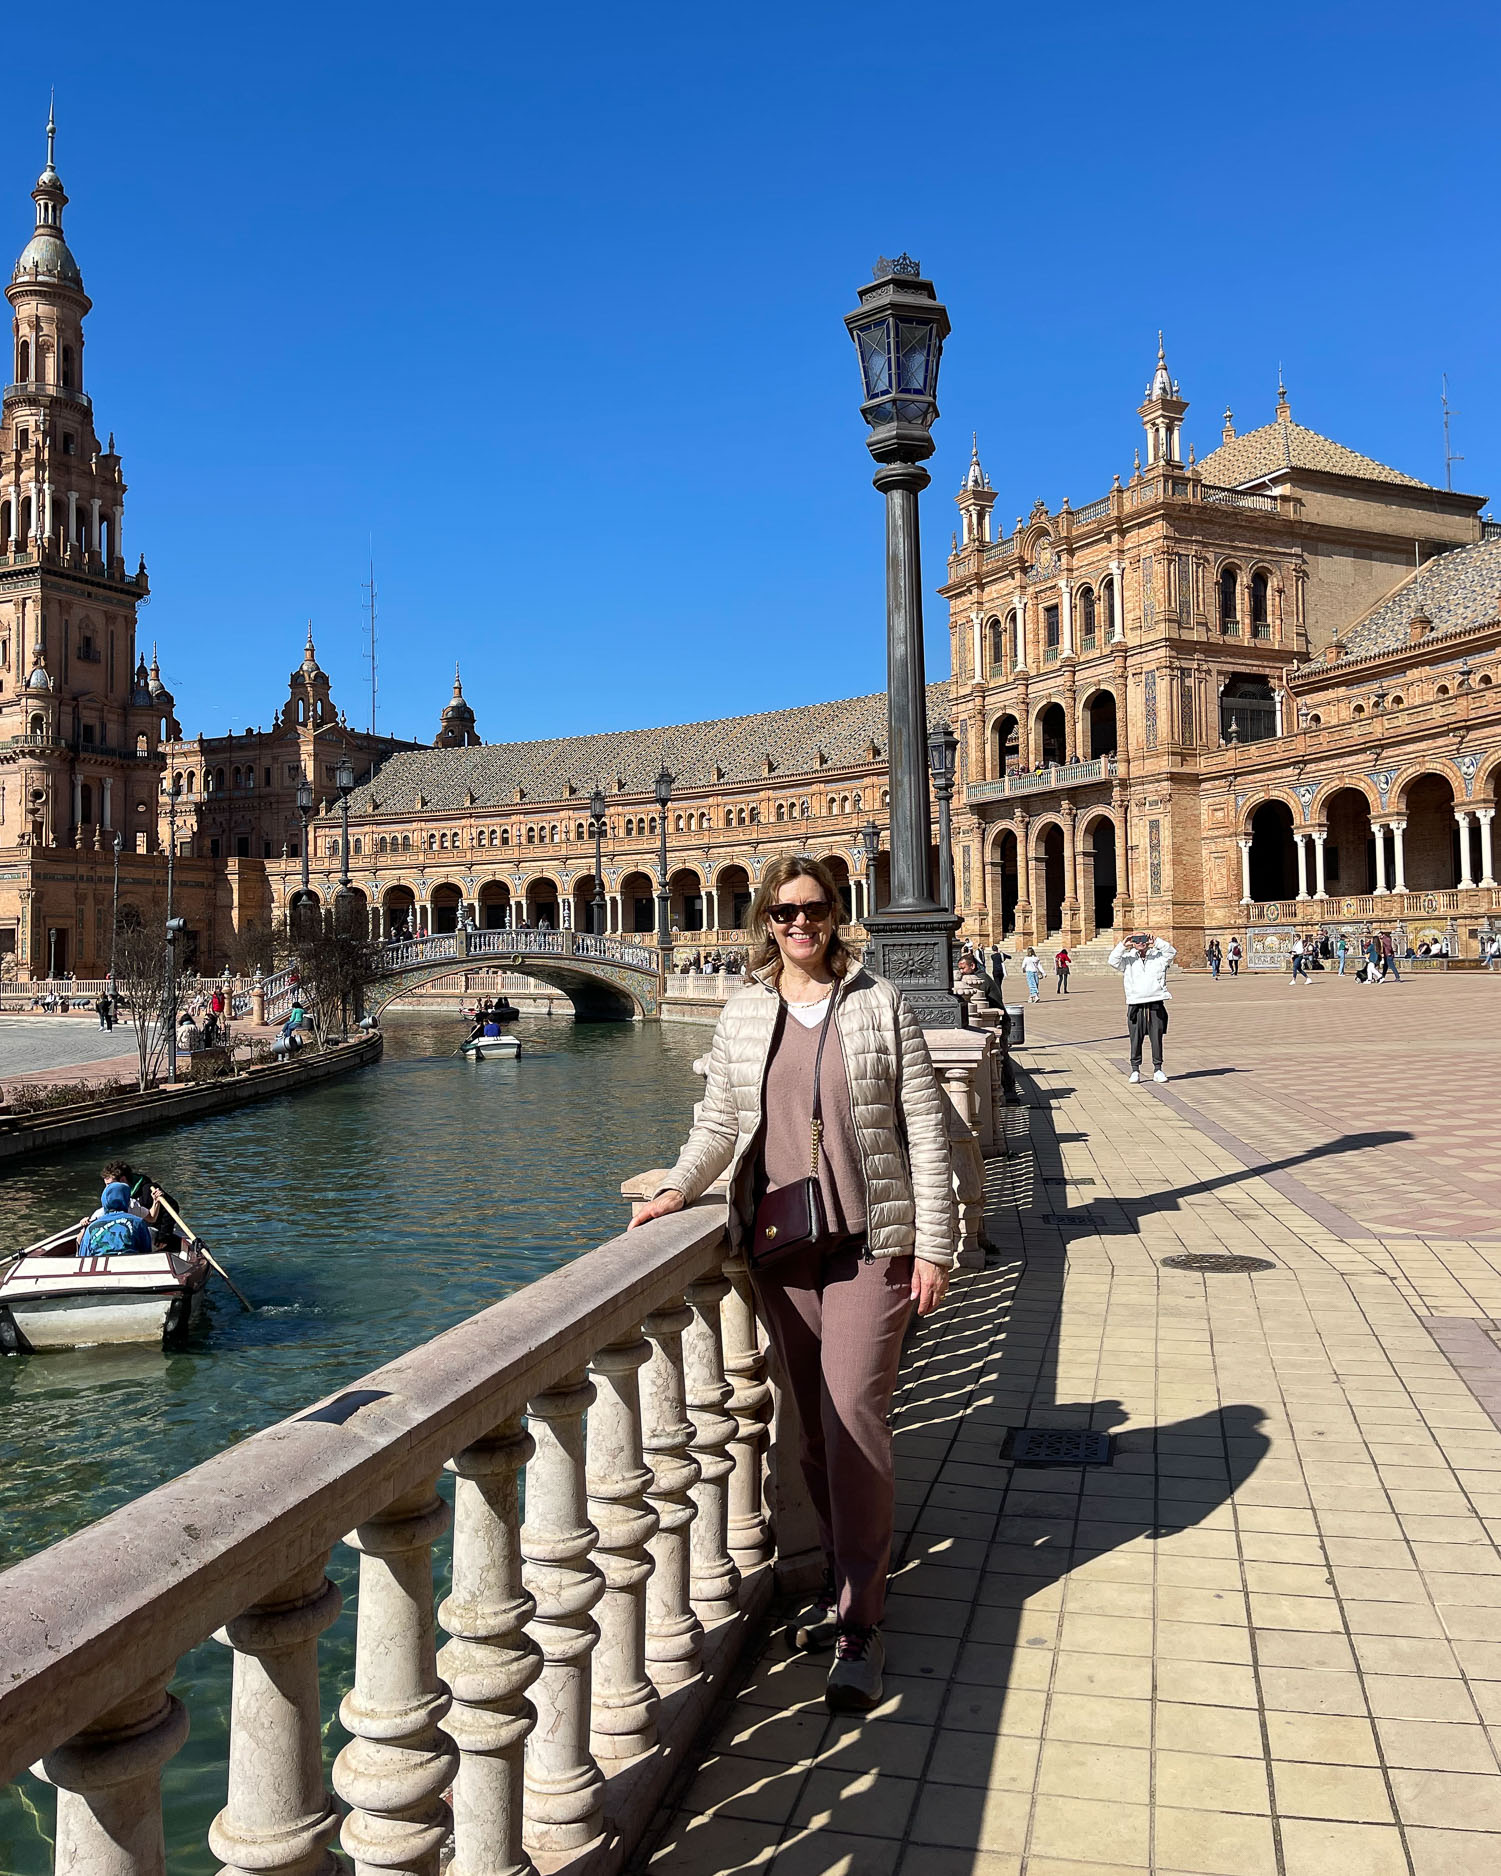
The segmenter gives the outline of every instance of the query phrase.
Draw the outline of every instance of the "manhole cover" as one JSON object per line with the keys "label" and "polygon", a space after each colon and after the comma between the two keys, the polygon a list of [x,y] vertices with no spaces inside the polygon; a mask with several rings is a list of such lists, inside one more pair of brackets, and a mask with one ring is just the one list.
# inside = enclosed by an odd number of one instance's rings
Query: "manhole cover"
{"label": "manhole cover", "polygon": [[1056,1221],[1063,1225],[1072,1226],[1089,1226],[1093,1221],[1087,1213],[1067,1212],[1058,1215]]}
{"label": "manhole cover", "polygon": [[1011,1429],[1001,1449],[1001,1456],[1020,1466],[1108,1465],[1111,1460],[1110,1435],[1090,1430],[1027,1427]]}
{"label": "manhole cover", "polygon": [[1246,1274],[1276,1269],[1273,1261],[1246,1255],[1201,1253],[1183,1253],[1160,1259],[1162,1266],[1174,1269],[1210,1274]]}

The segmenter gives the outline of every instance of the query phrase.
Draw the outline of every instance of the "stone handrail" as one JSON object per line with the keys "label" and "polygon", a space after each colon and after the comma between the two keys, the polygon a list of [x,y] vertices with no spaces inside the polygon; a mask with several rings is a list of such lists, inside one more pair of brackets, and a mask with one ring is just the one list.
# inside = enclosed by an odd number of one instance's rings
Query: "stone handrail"
{"label": "stone handrail", "polygon": [[[189,1717],[168,1689],[182,1655],[212,1635],[234,1652],[226,1801],[208,1833],[212,1854],[229,1869],[288,1872],[332,1868],[322,1852],[336,1833],[357,1867],[435,1876],[451,1831],[457,1870],[527,1872],[535,1855],[553,1872],[587,1859],[591,1876],[618,1869],[630,1853],[770,1592],[771,1541],[762,1491],[771,1398],[744,1265],[724,1255],[722,1200],[616,1238],[296,1416],[246,1440],[0,1576],[0,1779],[32,1764],[58,1789],[55,1869],[90,1876],[159,1876],[165,1866],[161,1771],[185,1740]],[[341,1609],[325,1566],[341,1540],[360,1555],[355,1661],[339,1714],[352,1737],[331,1768],[344,1819],[325,1788],[317,1640]],[[432,1550],[452,1515],[435,1488],[444,1469],[455,1475],[451,1584],[435,1611]]]}

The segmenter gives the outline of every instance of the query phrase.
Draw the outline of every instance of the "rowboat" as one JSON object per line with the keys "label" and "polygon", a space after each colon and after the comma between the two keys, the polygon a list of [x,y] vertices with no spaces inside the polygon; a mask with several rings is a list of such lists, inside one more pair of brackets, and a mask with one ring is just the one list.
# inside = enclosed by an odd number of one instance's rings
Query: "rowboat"
{"label": "rowboat", "polygon": [[467,1059],[474,1061],[493,1059],[515,1059],[521,1051],[520,1039],[512,1034],[495,1037],[476,1037],[462,1044],[462,1052]]}
{"label": "rowboat", "polygon": [[200,1312],[211,1265],[195,1246],[184,1249],[89,1257],[37,1253],[21,1255],[0,1277],[0,1354],[123,1343],[157,1343],[170,1348],[182,1339]]}

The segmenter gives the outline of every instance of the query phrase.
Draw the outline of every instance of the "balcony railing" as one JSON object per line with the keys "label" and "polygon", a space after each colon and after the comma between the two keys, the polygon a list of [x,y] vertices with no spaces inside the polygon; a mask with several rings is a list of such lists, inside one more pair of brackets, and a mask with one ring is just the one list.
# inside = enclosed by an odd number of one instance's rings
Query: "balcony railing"
{"label": "balcony railing", "polygon": [[5,388],[3,398],[47,396],[78,404],[89,411],[93,408],[91,398],[81,390],[42,380],[30,379],[9,384]]}
{"label": "balcony railing", "polygon": [[[459,1871],[579,1868],[607,1876],[627,1861],[770,1596],[772,1545],[762,1483],[772,1399],[745,1266],[724,1253],[722,1200],[620,1236],[305,1411],[239,1444],[0,1576],[0,1780],[35,1764],[57,1790],[55,1869],[155,1876],[165,1867],[162,1772],[188,1736],[189,1715],[169,1687],[185,1654],[214,1636],[234,1657],[220,1810],[207,1835],[213,1858],[231,1870],[313,1869],[336,1834],[357,1868],[435,1871],[449,1838]],[[359,1589],[353,1669],[325,1692],[318,1640],[340,1614],[341,1592],[325,1571],[337,1544],[358,1554]],[[325,1782],[323,1718],[333,1693],[349,1738]],[[435,1611],[434,1544],[452,1527],[451,1579]],[[452,1511],[436,1488],[444,1470],[454,1476]]]}
{"label": "balcony railing", "polygon": [[1278,513],[1278,504],[1275,496],[1268,494],[1212,485],[1202,484],[1200,493],[1203,500],[1211,504],[1246,509],[1274,514]]}
{"label": "balcony railing", "polygon": [[1009,773],[1002,777],[969,785],[965,798],[970,804],[1051,790],[1067,789],[1081,784],[1110,779],[1118,772],[1114,755],[1089,760],[1047,765],[1037,770]]}

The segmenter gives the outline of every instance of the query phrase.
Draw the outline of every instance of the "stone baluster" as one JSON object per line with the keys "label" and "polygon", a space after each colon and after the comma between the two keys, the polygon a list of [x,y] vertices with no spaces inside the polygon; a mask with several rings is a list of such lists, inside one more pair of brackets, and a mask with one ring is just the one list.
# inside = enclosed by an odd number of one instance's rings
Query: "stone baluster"
{"label": "stone baluster", "polygon": [[598,1397],[588,1416],[586,1447],[589,1516],[600,1534],[594,1555],[606,1585],[598,1609],[599,1643],[594,1659],[591,1746],[597,1757],[614,1762],[646,1752],[656,1741],[657,1697],[645,1671],[646,1588],[654,1566],[645,1546],[656,1531],[658,1518],[643,1496],[653,1477],[644,1461],[638,1370],[650,1359],[650,1346],[635,1332],[598,1352],[592,1365]]}
{"label": "stone baluster", "polygon": [[544,1662],[533,1693],[538,1717],[527,1753],[524,1844],[534,1853],[566,1851],[590,1842],[602,1830],[602,1776],[590,1750],[591,1658],[600,1634],[590,1614],[603,1592],[603,1578],[590,1559],[598,1534],[585,1515],[584,1412],[594,1403],[595,1389],[580,1370],[536,1398],[527,1408],[537,1452],[526,1472],[526,1522],[521,1532],[525,1585],[535,1599],[537,1612],[529,1627]]}
{"label": "stone baluster", "polygon": [[455,1854],[446,1876],[534,1876],[533,1864],[522,1846],[524,1741],[535,1724],[535,1711],[525,1694],[542,1668],[540,1652],[524,1629],[535,1613],[535,1601],[523,1587],[519,1522],[518,1472],[534,1452],[534,1443],[517,1416],[449,1461],[448,1469],[456,1475],[452,1592],[439,1608],[439,1620],[452,1638],[439,1653],[438,1667],[454,1698],[446,1727],[459,1749],[459,1767],[453,1788]]}
{"label": "stone baluster", "polygon": [[333,1876],[340,1865],[328,1846],[338,1828],[338,1815],[324,1782],[318,1668],[318,1638],[337,1618],[343,1603],[340,1589],[325,1576],[326,1557],[290,1579],[219,1631],[215,1638],[234,1650],[227,1803],[210,1827],[207,1843],[223,1865],[222,1876]]}
{"label": "stone baluster", "polygon": [[690,1600],[706,1625],[738,1613],[739,1572],[728,1551],[728,1481],[734,1465],[726,1450],[738,1431],[733,1417],[725,1411],[733,1391],[724,1374],[719,1306],[731,1287],[725,1277],[716,1272],[690,1285],[684,1295],[692,1317],[683,1338],[687,1409],[695,1431],[691,1449],[699,1469],[699,1481],[691,1492],[697,1513],[692,1527],[690,1551]]}
{"label": "stone baluster", "polygon": [[161,1768],[182,1746],[190,1730],[186,1710],[161,1684],[151,1685],[102,1715],[48,1755],[34,1769],[58,1789],[54,1869],[69,1876],[164,1876],[166,1862],[161,1797]]}
{"label": "stone baluster", "polygon": [[691,1679],[699,1672],[703,1628],[690,1603],[689,1532],[697,1514],[691,1493],[699,1478],[699,1467],[688,1450],[696,1432],[686,1412],[682,1336],[692,1317],[680,1299],[673,1299],[647,1318],[642,1328],[653,1352],[642,1377],[644,1448],[653,1479],[647,1494],[658,1515],[658,1529],[649,1546],[654,1568],[647,1587],[646,1659],[653,1681],[659,1689]]}
{"label": "stone baluster", "polygon": [[340,1840],[360,1876],[437,1876],[439,1856],[450,1827],[450,1812],[443,1796],[457,1771],[458,1758],[451,1739],[440,1727],[451,1700],[437,1673],[431,1548],[449,1524],[450,1512],[426,1482],[356,1529],[346,1541],[360,1554],[355,1681],[338,1712],[342,1724],[354,1736],[335,1761],[333,1787],[351,1808],[341,1828]]}
{"label": "stone baluster", "polygon": [[743,1256],[732,1253],[722,1266],[730,1287],[721,1308],[725,1371],[733,1384],[728,1406],[736,1421],[736,1432],[728,1450],[732,1463],[728,1495],[728,1550],[743,1576],[769,1561],[771,1553],[770,1535],[764,1507],[763,1456],[768,1447],[772,1400],[759,1334],[750,1274]]}

